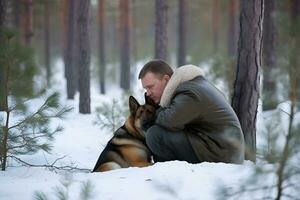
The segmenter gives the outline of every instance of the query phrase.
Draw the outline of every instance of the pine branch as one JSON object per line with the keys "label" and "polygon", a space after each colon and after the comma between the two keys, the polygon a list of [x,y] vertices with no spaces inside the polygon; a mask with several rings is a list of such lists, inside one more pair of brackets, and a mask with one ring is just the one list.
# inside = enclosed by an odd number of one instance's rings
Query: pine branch
{"label": "pine branch", "polygon": [[33,137],[29,136],[33,134],[25,134],[19,135],[14,137],[14,139],[20,138],[21,139],[16,142],[18,144],[17,146],[13,146],[11,143],[9,147],[8,146],[8,150],[18,149],[25,148],[30,146],[32,151],[32,149],[36,149],[38,150],[40,148],[47,152],[49,152],[51,148],[44,145],[47,145],[47,143],[40,144],[36,143],[38,142],[37,139],[41,138],[45,138],[49,140],[50,140],[54,139],[52,138],[55,133],[57,133],[57,129],[50,133],[44,133],[40,132],[32,135],[36,135]]}
{"label": "pine branch", "polygon": [[92,192],[93,187],[92,183],[88,180],[89,181],[83,182],[81,189],[80,196],[82,200],[86,200],[91,199],[93,195]]}
{"label": "pine branch", "polygon": [[40,110],[43,110],[44,105],[45,107],[46,102],[44,102],[44,103],[37,111],[26,117],[18,123],[8,128],[8,130],[10,130],[20,126],[23,124],[24,124],[34,117],[36,115],[42,111]]}
{"label": "pine branch", "polygon": [[45,93],[46,90],[42,89],[44,90],[42,90],[38,92],[34,95],[30,97],[26,98],[23,99],[21,103],[17,103],[13,106],[10,106],[9,110],[8,111],[10,112],[15,110],[19,107],[17,106],[21,106],[25,104],[33,99],[38,98],[44,93]]}
{"label": "pine branch", "polygon": [[54,102],[53,98],[58,96],[55,96],[56,93],[55,93],[49,97],[40,107],[36,112],[34,112],[28,116],[27,116],[22,120],[18,123],[8,128],[8,130],[15,129],[13,128],[19,127],[24,124],[25,124],[30,121],[35,119],[36,116],[38,116],[42,118],[39,120],[48,120],[52,118],[60,118],[60,119],[64,118],[64,114],[65,114],[73,110],[73,108],[69,107],[64,107],[60,109],[55,112],[53,111],[49,113],[49,110],[47,113],[47,109],[52,108],[57,108],[58,106],[56,102]]}
{"label": "pine branch", "polygon": [[[64,130],[63,129],[62,127],[57,127],[54,131],[50,132],[47,132],[50,130],[46,129],[40,130],[40,132],[33,132],[35,133],[30,132],[26,133],[27,132],[19,131],[23,133],[19,135],[14,135],[9,137],[10,141],[12,142],[20,138],[20,139],[27,140],[24,138],[36,139],[40,137],[45,137],[49,139],[52,138],[53,135]],[[32,135],[39,135],[35,137],[29,137]]]}
{"label": "pine branch", "polygon": [[33,198],[36,200],[48,200],[48,198],[45,193],[37,191],[36,193],[35,191]]}

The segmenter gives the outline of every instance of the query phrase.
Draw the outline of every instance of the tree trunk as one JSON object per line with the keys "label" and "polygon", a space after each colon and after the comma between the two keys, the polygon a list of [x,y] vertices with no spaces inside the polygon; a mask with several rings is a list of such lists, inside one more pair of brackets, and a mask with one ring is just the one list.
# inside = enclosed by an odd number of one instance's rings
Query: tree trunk
{"label": "tree trunk", "polygon": [[45,30],[44,34],[45,40],[45,60],[46,74],[47,86],[50,86],[51,69],[50,60],[50,36],[49,31],[50,26],[49,21],[50,17],[49,8],[49,0],[45,0],[44,3],[44,7],[45,11],[44,16],[44,22]]}
{"label": "tree trunk", "polygon": [[120,7],[120,87],[125,90],[129,90],[130,88],[130,42],[129,17],[129,0],[121,0],[119,5]]}
{"label": "tree trunk", "polygon": [[219,31],[219,15],[220,11],[219,6],[220,6],[219,4],[219,0],[213,0],[213,14],[212,18],[213,32],[213,47],[214,53],[217,53],[219,46],[219,37],[218,39]]}
{"label": "tree trunk", "polygon": [[[6,0],[0,0],[0,28],[2,29],[4,26],[5,22],[5,18],[6,14],[5,15],[6,11]],[[0,36],[2,36],[1,34]]]}
{"label": "tree trunk", "polygon": [[166,61],[167,57],[167,45],[168,41],[167,32],[167,24],[168,26],[167,17],[167,1],[165,0],[156,0],[155,3],[155,13],[156,17],[155,24],[155,58],[157,59],[161,59]]}
{"label": "tree trunk", "polygon": [[77,34],[76,27],[76,1],[70,0],[68,2],[68,15],[67,19],[68,23],[67,28],[67,34],[66,43],[67,41],[65,56],[65,73],[67,89],[67,98],[70,99],[74,99],[74,97],[76,90],[78,81],[77,77],[77,73],[76,66],[77,68],[76,61],[76,42],[77,44],[76,35]]}
{"label": "tree trunk", "polygon": [[275,21],[276,4],[276,0],[264,0],[264,12],[263,35],[263,49],[262,53],[263,57],[263,91],[262,95],[263,103],[263,109],[266,110],[275,109],[278,103],[276,89],[276,79],[274,79],[274,70],[276,67],[276,49],[277,33]]}
{"label": "tree trunk", "polygon": [[[4,65],[5,65],[3,57],[4,58],[5,56],[3,50],[1,50],[0,53],[0,111],[4,111],[5,109],[5,102],[4,97],[6,96],[5,83],[5,77]],[[4,30],[6,18],[5,11],[6,13],[6,0],[0,0],[0,43],[1,47],[3,45],[5,41],[4,32],[3,32]]]}
{"label": "tree trunk", "polygon": [[238,26],[238,20],[237,15],[238,1],[236,0],[230,0],[229,3],[229,19],[228,38],[228,52],[230,57],[234,57],[236,56],[237,48],[237,36],[238,30],[237,32]]}
{"label": "tree trunk", "polygon": [[3,140],[1,142],[0,151],[1,163],[1,170],[4,171],[6,170],[7,157],[8,149],[7,142],[8,144],[8,136],[9,132],[8,127],[9,123],[8,125],[10,114],[10,113],[8,109],[7,100],[8,102],[8,96],[6,96],[6,106],[5,110],[6,114],[6,122],[4,127],[1,127],[3,132]]}
{"label": "tree trunk", "polygon": [[244,134],[246,146],[246,154],[245,158],[254,161],[256,160],[256,120],[259,92],[259,72],[261,65],[261,55],[262,33],[263,11],[263,0],[255,0],[251,1],[245,0],[240,0],[240,33],[238,47],[238,55],[236,77],[234,85],[234,92],[232,100],[232,106],[236,113],[240,121],[242,129]]}
{"label": "tree trunk", "polygon": [[236,57],[237,49],[238,27],[238,15],[237,17],[238,1],[236,0],[230,0],[229,3],[229,17],[228,36],[228,57],[229,63],[227,67],[225,77],[226,75],[226,81],[228,86],[229,98],[229,99],[232,98],[233,93],[233,89],[234,73],[234,69],[236,66],[236,61],[237,55]]}
{"label": "tree trunk", "polygon": [[186,39],[187,25],[186,21],[187,17],[187,10],[188,4],[187,6],[188,1],[184,0],[179,0],[179,6],[178,19],[179,23],[178,28],[178,57],[177,63],[178,67],[182,66],[182,65],[186,64]]}
{"label": "tree trunk", "polygon": [[105,19],[104,0],[98,0],[98,11],[99,29],[99,67],[100,91],[101,94],[105,94],[105,74],[106,70],[105,63],[105,44],[104,35]]}
{"label": "tree trunk", "polygon": [[[137,22],[139,18],[139,16],[136,11],[140,9],[138,3],[139,5],[138,1],[134,0],[131,0],[131,19],[130,17],[131,30],[130,35],[131,35],[130,39],[131,47],[132,56],[131,54],[131,61],[132,63],[136,63],[137,62],[139,58],[138,57],[138,50],[139,52],[138,45],[138,41],[137,41],[139,37],[138,36],[139,30],[137,27]],[[137,70],[136,67],[133,69],[131,68],[132,71],[136,71]]]}
{"label": "tree trunk", "polygon": [[[1,82],[0,89],[0,111],[4,111],[6,114],[5,125],[1,127],[0,126],[2,135],[0,142],[0,153],[1,169],[3,172],[6,168],[7,156],[7,152],[8,146],[7,148],[8,132],[8,125],[10,113],[8,106],[8,86],[10,67],[11,67],[10,62],[7,62],[6,53],[6,52],[2,51],[6,49],[4,49],[3,48],[0,52],[0,84]],[[7,4],[6,4],[5,0],[0,0],[0,44],[4,46],[8,41],[3,34],[3,29],[5,28],[6,22],[5,16],[6,8]]]}
{"label": "tree trunk", "polygon": [[24,20],[23,22],[24,40],[26,46],[30,46],[33,34],[33,23],[32,25],[33,19],[32,21],[33,15],[33,9],[32,11],[33,1],[31,0],[24,0],[23,3],[24,1],[25,10],[23,20]]}
{"label": "tree trunk", "polygon": [[67,57],[68,37],[68,26],[69,22],[68,18],[69,14],[69,0],[63,0],[61,4],[60,13],[60,19],[61,23],[60,24],[62,32],[61,33],[61,42],[62,46],[61,47],[63,52],[64,68],[64,77],[67,78],[67,64],[66,66],[67,61]]}
{"label": "tree trunk", "polygon": [[79,90],[80,94],[79,103],[79,112],[84,114],[91,113],[90,104],[90,53],[89,32],[89,28],[88,24],[89,20],[90,0],[79,0],[78,3],[78,16],[77,20],[78,34],[78,42],[79,56],[78,54],[79,62]]}
{"label": "tree trunk", "polygon": [[21,30],[21,17],[20,12],[21,14],[20,9],[21,11],[20,4],[19,0],[13,0],[12,3],[13,4],[12,8],[13,6],[12,11],[13,9],[12,14],[12,23],[14,28],[19,31]]}
{"label": "tree trunk", "polygon": [[[295,97],[295,101],[300,102],[300,60],[299,56],[300,42],[300,0],[291,0],[289,1],[290,5],[290,16],[291,20],[290,35],[290,40],[289,44],[291,45],[290,49],[291,49],[290,53],[289,64],[289,74],[291,81],[291,82],[295,82],[295,93],[294,97],[290,96],[291,102]],[[298,102],[298,106],[299,108],[299,104]]]}

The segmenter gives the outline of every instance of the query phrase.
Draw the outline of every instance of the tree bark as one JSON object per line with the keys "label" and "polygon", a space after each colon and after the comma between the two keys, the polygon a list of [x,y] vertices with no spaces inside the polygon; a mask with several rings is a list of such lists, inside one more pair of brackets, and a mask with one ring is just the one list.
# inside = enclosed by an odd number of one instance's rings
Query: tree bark
{"label": "tree bark", "polygon": [[177,59],[178,57],[177,63],[178,67],[182,66],[182,65],[186,64],[186,39],[187,25],[186,21],[187,17],[187,10],[188,4],[187,6],[188,1],[184,0],[179,0],[179,2],[178,7],[179,5],[178,19],[179,23],[178,28],[178,54]]}
{"label": "tree bark", "polygon": [[8,151],[8,147],[7,146],[9,133],[8,128],[9,124],[8,124],[10,116],[10,112],[9,112],[7,103],[8,99],[8,96],[5,97],[6,105],[5,111],[6,113],[6,122],[4,127],[1,127],[3,132],[3,140],[1,142],[0,152],[1,162],[1,170],[4,171],[6,170],[7,156]]}
{"label": "tree bark", "polygon": [[[0,28],[2,29],[4,26],[5,22],[5,18],[6,14],[5,15],[6,11],[6,0],[0,0]],[[2,36],[1,34],[0,36]]]}
{"label": "tree bark", "polygon": [[50,25],[49,20],[50,22],[49,4],[49,0],[45,0],[44,3],[44,7],[45,11],[44,16],[44,23],[45,28],[44,32],[45,42],[45,60],[46,74],[47,86],[50,86],[51,71],[50,58],[50,35],[49,33],[50,29]]}
{"label": "tree bark", "polygon": [[60,19],[61,23],[60,24],[62,32],[61,41],[63,54],[64,64],[64,77],[67,78],[67,56],[68,38],[68,26],[69,22],[68,18],[69,14],[69,0],[62,0],[60,14]]}
{"label": "tree bark", "polygon": [[106,70],[105,61],[105,42],[104,38],[105,20],[105,15],[104,4],[104,0],[98,0],[98,12],[99,30],[99,77],[100,81],[99,82],[100,88],[100,92],[101,94],[105,94],[105,74]]}
{"label": "tree bark", "polygon": [[261,65],[261,56],[262,34],[263,10],[263,0],[255,0],[251,1],[245,0],[240,0],[240,33],[238,45],[238,55],[236,77],[234,85],[234,92],[232,100],[232,106],[236,113],[240,121],[242,129],[244,134],[246,146],[246,153],[245,158],[254,161],[256,160],[256,120],[259,92],[259,72]]}
{"label": "tree bark", "polygon": [[228,38],[228,52],[230,57],[236,57],[237,47],[238,23],[237,11],[238,7],[238,1],[236,0],[230,0],[229,3],[229,19]]}
{"label": "tree bark", "polygon": [[[295,88],[294,86],[295,91],[290,91],[290,96],[291,101],[296,100],[294,101],[300,102],[300,60],[299,56],[300,42],[300,0],[291,0],[289,1],[291,25],[290,28],[290,42],[289,40],[291,50],[289,61],[289,69],[290,83],[294,82],[295,86]],[[299,104],[298,102],[298,106],[299,108]]]}
{"label": "tree bark", "polygon": [[90,0],[79,0],[78,3],[78,16],[77,20],[78,32],[78,42],[79,56],[78,54],[79,62],[79,90],[80,94],[79,103],[79,112],[85,114],[87,114],[91,112],[90,105],[91,102],[90,97],[90,53],[89,32],[89,28],[88,24],[89,20]]}
{"label": "tree bark", "polygon": [[121,0],[119,5],[120,7],[120,69],[121,67],[120,74],[120,87],[125,90],[129,90],[130,88],[130,39],[129,18],[129,0]]}
{"label": "tree bark", "polygon": [[21,8],[19,0],[13,0],[12,3],[12,19],[13,17],[12,22],[13,26],[16,30],[20,31],[21,29],[21,17],[20,13]]}
{"label": "tree bark", "polygon": [[25,10],[23,20],[24,20],[23,22],[24,40],[26,46],[30,46],[33,34],[33,9],[32,11],[33,1],[31,0],[24,0],[23,3],[24,1]]}
{"label": "tree bark", "polygon": [[[0,55],[0,111],[4,111],[5,109],[5,101],[6,91],[5,87],[6,77],[4,67],[5,63],[4,62],[4,58],[5,56],[3,50],[1,50]],[[6,11],[6,0],[0,0],[0,43],[1,47],[3,45],[5,41],[4,32],[6,17],[5,13]]]}
{"label": "tree bark", "polygon": [[67,91],[67,98],[70,99],[74,99],[74,96],[76,92],[78,80],[76,59],[77,55],[76,54],[76,46],[77,42],[76,38],[76,34],[78,34],[76,30],[76,1],[70,0],[68,0],[68,17],[67,22],[68,20],[67,29],[66,47],[65,58],[65,72]]}
{"label": "tree bark", "polygon": [[5,48],[0,51],[0,111],[4,111],[6,114],[6,122],[4,126],[0,128],[2,129],[0,132],[3,134],[0,141],[0,153],[1,169],[3,172],[6,168],[7,156],[7,150],[8,130],[8,124],[10,113],[8,106],[8,86],[10,66],[9,62],[7,62],[6,54],[5,49],[6,48],[4,44],[7,43],[7,37],[6,39],[4,35],[4,31],[6,24],[6,8],[7,4],[6,0],[0,0],[0,45],[3,45],[4,47]]}
{"label": "tree bark", "polygon": [[236,67],[237,55],[236,57],[237,51],[238,31],[238,18],[237,14],[238,6],[238,0],[230,0],[228,9],[229,13],[229,17],[228,36],[228,57],[229,63],[227,67],[225,77],[226,75],[226,81],[228,86],[229,98],[232,98],[233,92],[233,84],[235,72],[234,74],[234,68]]}
{"label": "tree bark", "polygon": [[264,0],[264,12],[263,35],[263,49],[262,53],[263,57],[263,91],[262,95],[263,103],[263,109],[266,110],[275,109],[278,103],[276,89],[276,83],[274,77],[274,70],[277,64],[276,61],[277,53],[276,55],[277,32],[275,21],[276,4],[276,0]]}
{"label": "tree bark", "polygon": [[155,17],[156,15],[155,24],[155,56],[153,56],[157,59],[167,60],[167,45],[168,41],[167,32],[167,27],[168,23],[167,16],[167,8],[168,8],[166,0],[156,0],[155,3]]}

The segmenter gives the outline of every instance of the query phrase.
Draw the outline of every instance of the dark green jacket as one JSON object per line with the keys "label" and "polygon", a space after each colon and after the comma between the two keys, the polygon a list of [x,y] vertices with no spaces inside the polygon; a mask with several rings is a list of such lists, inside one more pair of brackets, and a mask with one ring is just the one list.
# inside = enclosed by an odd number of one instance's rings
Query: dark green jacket
{"label": "dark green jacket", "polygon": [[187,135],[192,146],[200,162],[206,161],[211,162],[242,163],[244,159],[244,138],[239,121],[235,113],[221,92],[202,76],[198,76],[192,80],[181,83],[177,88],[174,93],[169,106],[159,109],[157,115],[156,124],[172,131],[184,131]]}

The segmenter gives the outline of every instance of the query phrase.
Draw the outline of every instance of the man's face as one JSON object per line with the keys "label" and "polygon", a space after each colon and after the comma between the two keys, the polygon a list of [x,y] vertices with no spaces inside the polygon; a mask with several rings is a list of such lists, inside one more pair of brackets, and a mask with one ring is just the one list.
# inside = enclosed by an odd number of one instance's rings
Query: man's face
{"label": "man's face", "polygon": [[147,97],[148,95],[155,103],[159,104],[161,97],[166,86],[171,76],[165,75],[161,77],[151,72],[148,72],[141,80],[143,88],[146,90]]}

